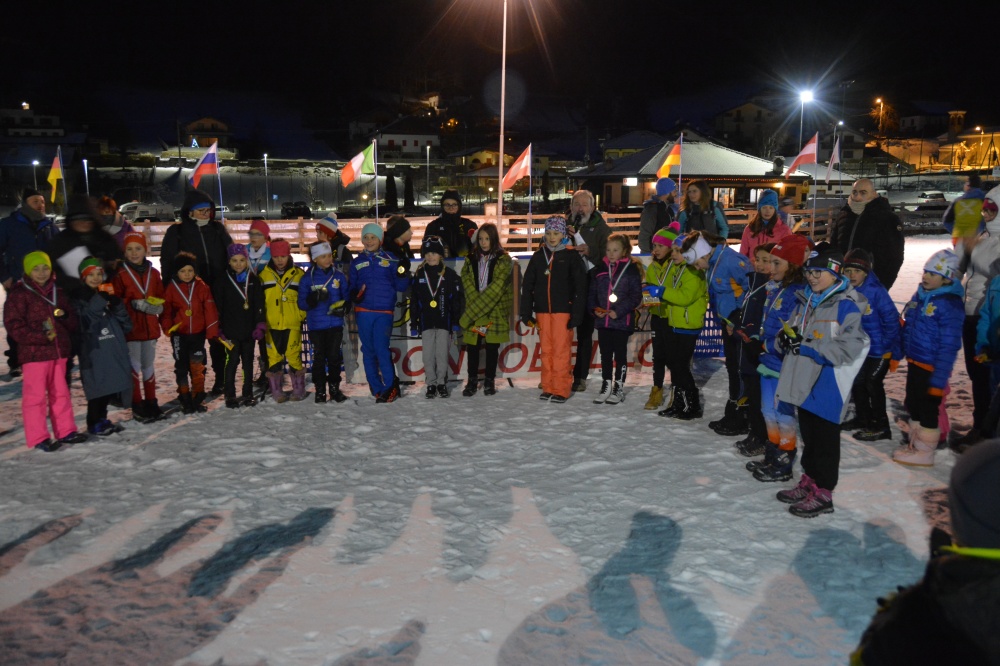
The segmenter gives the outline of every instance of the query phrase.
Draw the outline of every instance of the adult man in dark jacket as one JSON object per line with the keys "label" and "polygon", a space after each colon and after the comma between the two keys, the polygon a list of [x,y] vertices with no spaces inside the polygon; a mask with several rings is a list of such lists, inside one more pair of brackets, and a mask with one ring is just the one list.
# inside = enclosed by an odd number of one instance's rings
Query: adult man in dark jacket
{"label": "adult man in dark jacket", "polygon": [[676,217],[675,207],[673,201],[676,184],[671,178],[661,178],[656,181],[655,190],[656,194],[649,200],[644,203],[640,219],[637,243],[641,251],[645,253],[650,253],[652,249],[652,236],[661,229],[668,226]]}
{"label": "adult man in dark jacket", "polygon": [[[224,279],[228,262],[227,249],[233,240],[223,224],[215,220],[215,203],[209,196],[197,190],[190,190],[187,194],[180,212],[181,222],[170,226],[165,233],[161,246],[161,272],[165,284],[175,277],[174,260],[179,252],[184,251],[194,254],[197,259],[197,275],[211,287],[216,280]],[[220,341],[216,340],[210,343],[210,353],[214,378],[212,394],[219,395],[223,392],[226,352]]]}
{"label": "adult man in dark jacket", "polygon": [[[57,233],[55,225],[45,214],[45,198],[36,190],[28,187],[22,197],[22,205],[6,218],[0,220],[0,281],[7,293],[21,277],[23,270],[23,258],[32,251],[47,251],[49,243]],[[8,365],[12,377],[20,376],[21,371],[16,342],[8,335]]]}
{"label": "adult man in dark jacket", "polygon": [[[589,190],[578,190],[573,194],[567,231],[572,239],[577,234],[584,240],[582,245],[576,240],[576,249],[585,261],[588,277],[590,268],[600,264],[605,257],[607,241],[611,233],[610,228],[597,210],[594,196]],[[589,374],[593,351],[594,317],[585,311],[582,321],[577,328],[577,352],[574,370],[573,392],[586,391],[586,380]],[[589,281],[585,288],[589,294]]]}
{"label": "adult man in dark jacket", "polygon": [[888,291],[896,279],[904,258],[904,240],[901,222],[886,199],[878,195],[871,179],[863,178],[855,182],[847,205],[838,213],[830,231],[830,243],[845,253],[854,248],[861,248],[871,253],[874,259],[873,271]]}
{"label": "adult man in dark jacket", "polygon": [[459,193],[454,190],[448,190],[443,195],[441,200],[442,214],[427,225],[424,237],[436,236],[442,239],[446,252],[446,257],[465,257],[472,249],[472,238],[477,228],[476,222],[462,216],[462,202]]}

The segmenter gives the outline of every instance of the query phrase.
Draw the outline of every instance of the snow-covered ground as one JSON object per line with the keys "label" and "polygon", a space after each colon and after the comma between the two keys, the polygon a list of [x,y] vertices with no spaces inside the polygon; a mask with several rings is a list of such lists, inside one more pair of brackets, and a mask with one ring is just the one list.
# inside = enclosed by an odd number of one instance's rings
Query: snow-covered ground
{"label": "snow-covered ground", "polygon": [[[328,664],[844,664],[875,609],[875,598],[921,576],[930,526],[948,521],[941,505],[954,454],[939,451],[934,469],[905,468],[890,462],[894,442],[858,443],[845,434],[835,513],[808,520],[792,517],[773,494],[787,485],[757,483],[731,445],[737,438],[718,438],[707,426],[726,400],[722,362],[708,359],[695,367],[708,409],[701,421],[679,422],[642,410],[651,380],[649,371],[631,373],[628,400],[619,406],[592,405],[590,392],[561,405],[539,402],[535,378],[518,379],[495,396],[425,400],[420,383],[391,405],[375,404],[364,385],[349,385],[344,405],[265,402],[253,409],[227,410],[216,401],[208,413],[147,425],[127,423],[124,433],[49,455],[25,450],[19,414],[20,383],[0,384],[0,572],[0,663],[301,665]],[[892,295],[900,306],[916,288],[924,261],[949,240],[936,236],[907,239],[905,265]],[[957,426],[971,421],[971,399],[960,357],[947,404]],[[906,366],[887,380],[892,412],[900,414]],[[172,397],[169,351],[161,344],[158,372],[163,394]],[[83,422],[84,404],[78,381],[74,383],[78,421]]]}

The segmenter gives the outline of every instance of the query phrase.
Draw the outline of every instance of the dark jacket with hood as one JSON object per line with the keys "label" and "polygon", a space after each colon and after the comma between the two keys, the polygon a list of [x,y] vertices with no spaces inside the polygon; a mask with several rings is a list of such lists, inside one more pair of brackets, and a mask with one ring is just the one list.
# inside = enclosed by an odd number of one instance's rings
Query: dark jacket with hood
{"label": "dark jacket with hood", "polygon": [[[472,238],[478,228],[475,222],[462,216],[462,201],[458,192],[454,190],[448,190],[442,195],[442,215],[429,223],[423,237],[434,236],[441,238],[447,252],[447,257],[465,257],[473,250]],[[443,204],[444,200],[453,200],[459,203],[458,209],[454,212],[444,211]]]}
{"label": "dark jacket with hood", "polygon": [[901,222],[886,198],[878,196],[867,204],[860,215],[855,214],[847,204],[836,216],[830,233],[830,243],[840,249],[845,255],[853,248],[862,248],[871,253],[873,258],[873,270],[887,290],[891,288],[903,263],[904,253],[904,240]]}
{"label": "dark jacket with hood", "polygon": [[86,247],[89,255],[101,260],[106,280],[110,281],[115,275],[117,267],[125,259],[122,250],[114,236],[107,231],[96,213],[85,215],[93,220],[92,230],[82,233],[73,229],[72,216],[85,213],[74,208],[79,202],[71,201],[69,205],[67,227],[50,242],[48,253],[52,261],[59,285],[70,293],[73,298],[81,297],[83,286],[76,271],[65,272],[58,259],[79,247]]}
{"label": "dark jacket with hood", "polygon": [[23,258],[32,251],[48,251],[49,245],[58,232],[56,227],[50,218],[46,217],[34,223],[27,217],[22,209],[17,209],[9,216],[0,221],[0,283],[10,279],[16,282],[23,274]]}
{"label": "dark jacket with hood", "polygon": [[106,395],[127,394],[122,404],[130,404],[132,373],[126,338],[133,325],[122,298],[87,288],[73,301],[79,318],[80,370],[84,391],[88,401]]}
{"label": "dark jacket with hood", "polygon": [[[166,282],[175,277],[173,263],[177,254],[182,251],[190,252],[197,257],[197,275],[210,285],[223,278],[228,265],[227,248],[233,241],[223,223],[215,221],[214,204],[212,199],[198,190],[190,190],[187,194],[180,213],[181,222],[170,226],[167,230],[161,245],[161,274]],[[190,215],[191,207],[200,203],[210,203],[213,211],[207,224],[200,227]]]}

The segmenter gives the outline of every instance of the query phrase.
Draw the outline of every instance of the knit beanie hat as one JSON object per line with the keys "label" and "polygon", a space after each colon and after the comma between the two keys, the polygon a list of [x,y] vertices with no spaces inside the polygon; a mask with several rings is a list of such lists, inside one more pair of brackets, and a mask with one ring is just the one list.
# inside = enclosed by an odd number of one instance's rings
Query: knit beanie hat
{"label": "knit beanie hat", "polygon": [[174,259],[173,265],[175,273],[186,267],[190,267],[196,271],[197,271],[197,258],[194,254],[187,252],[179,252]]}
{"label": "knit beanie hat", "polygon": [[317,259],[320,256],[327,254],[332,254],[332,249],[330,244],[326,242],[318,242],[310,245],[310,255],[313,260]]}
{"label": "knit beanie hat", "polygon": [[398,238],[411,228],[409,220],[402,215],[393,215],[388,221],[383,237],[383,241],[391,241]]}
{"label": "knit beanie hat", "polygon": [[435,253],[443,257],[444,255],[444,246],[440,238],[431,235],[423,240],[421,251],[422,255],[425,255],[429,253]]}
{"label": "knit beanie hat", "polygon": [[92,204],[89,197],[85,195],[72,195],[69,200],[67,207],[66,218],[67,223],[77,220],[84,219],[89,219],[95,222],[99,222],[100,218]]}
{"label": "knit beanie hat", "polygon": [[770,252],[771,255],[784,260],[793,265],[800,266],[804,264],[809,253],[812,248],[812,243],[807,237],[797,234],[791,234],[780,241]]}
{"label": "knit beanie hat", "polygon": [[84,259],[79,266],[79,273],[80,279],[84,279],[91,273],[99,269],[104,269],[101,261],[95,257],[90,256]]}
{"label": "knit beanie hat", "polygon": [[138,231],[130,231],[124,236],[122,246],[125,247],[130,243],[137,243],[143,246],[144,250],[148,251],[148,243],[144,234]]}
{"label": "knit beanie hat", "polygon": [[952,470],[948,492],[953,534],[961,546],[980,548],[1000,548],[1000,512],[996,511],[1000,503],[1000,441],[993,440],[977,444],[966,451],[958,460]]}
{"label": "knit beanie hat", "polygon": [[449,200],[454,201],[458,204],[459,209],[458,212],[460,213],[462,209],[462,200],[460,195],[457,190],[448,190],[443,193],[441,200],[441,204],[443,209],[444,202]]}
{"label": "knit beanie hat", "polygon": [[825,270],[839,276],[841,272],[844,260],[844,256],[840,249],[824,241],[816,245],[803,266],[804,270]]}
{"label": "knit beanie hat", "polygon": [[669,248],[674,244],[680,231],[680,227],[679,222],[673,221],[666,227],[661,229],[654,234],[651,242],[655,245],[663,245]]}
{"label": "knit beanie hat", "polygon": [[924,271],[940,275],[953,281],[957,279],[960,275],[959,266],[959,260],[957,256],[953,251],[944,249],[937,252],[929,258],[923,269]]}
{"label": "knit beanie hat", "polygon": [[37,189],[29,187],[25,189],[22,195],[21,201],[26,202],[30,197],[35,196],[43,196]]}
{"label": "knit beanie hat", "polygon": [[676,184],[671,178],[661,178],[656,181],[655,188],[657,197],[661,197],[666,196],[672,193],[676,190]]}
{"label": "knit beanie hat", "polygon": [[264,220],[260,219],[254,219],[251,223],[249,229],[252,231],[258,231],[262,233],[266,240],[270,240],[270,230],[268,224]]}
{"label": "knit beanie hat", "polygon": [[567,226],[565,218],[561,216],[551,216],[545,220],[545,231],[554,230],[564,234],[566,233]]}
{"label": "knit beanie hat", "polygon": [[52,261],[47,253],[40,251],[33,251],[24,256],[23,263],[24,272],[27,276],[38,265],[45,265],[52,269]]}
{"label": "knit beanie hat", "polygon": [[982,207],[982,212],[998,212],[998,206],[996,202],[989,198],[985,198]]}
{"label": "knit beanie hat", "polygon": [[271,255],[272,257],[279,256],[291,256],[291,247],[289,242],[282,239],[271,241],[270,247]]}
{"label": "knit beanie hat", "polygon": [[873,258],[870,252],[862,248],[853,248],[846,254],[844,262],[844,268],[855,268],[868,273],[872,273]]}
{"label": "knit beanie hat", "polygon": [[339,228],[339,224],[332,214],[323,218],[317,223],[316,230],[323,233],[331,238],[337,235]]}
{"label": "knit beanie hat", "polygon": [[777,193],[772,190],[765,190],[760,197],[758,201],[758,210],[764,206],[771,206],[777,209],[779,205]]}
{"label": "knit beanie hat", "polygon": [[384,237],[384,233],[382,228],[379,224],[375,223],[367,223],[362,229],[362,237],[369,234],[375,235],[381,242]]}
{"label": "knit beanie hat", "polygon": [[238,243],[234,243],[229,245],[227,249],[227,260],[237,255],[241,255],[249,259],[249,255],[248,251],[244,245]]}

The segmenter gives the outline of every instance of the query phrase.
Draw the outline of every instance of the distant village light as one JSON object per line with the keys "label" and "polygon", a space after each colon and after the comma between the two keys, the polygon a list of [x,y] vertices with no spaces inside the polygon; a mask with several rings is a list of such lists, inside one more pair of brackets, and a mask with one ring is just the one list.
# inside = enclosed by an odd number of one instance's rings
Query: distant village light
{"label": "distant village light", "polygon": [[28,102],[24,101],[21,104],[22,110],[30,110],[30,106]]}

